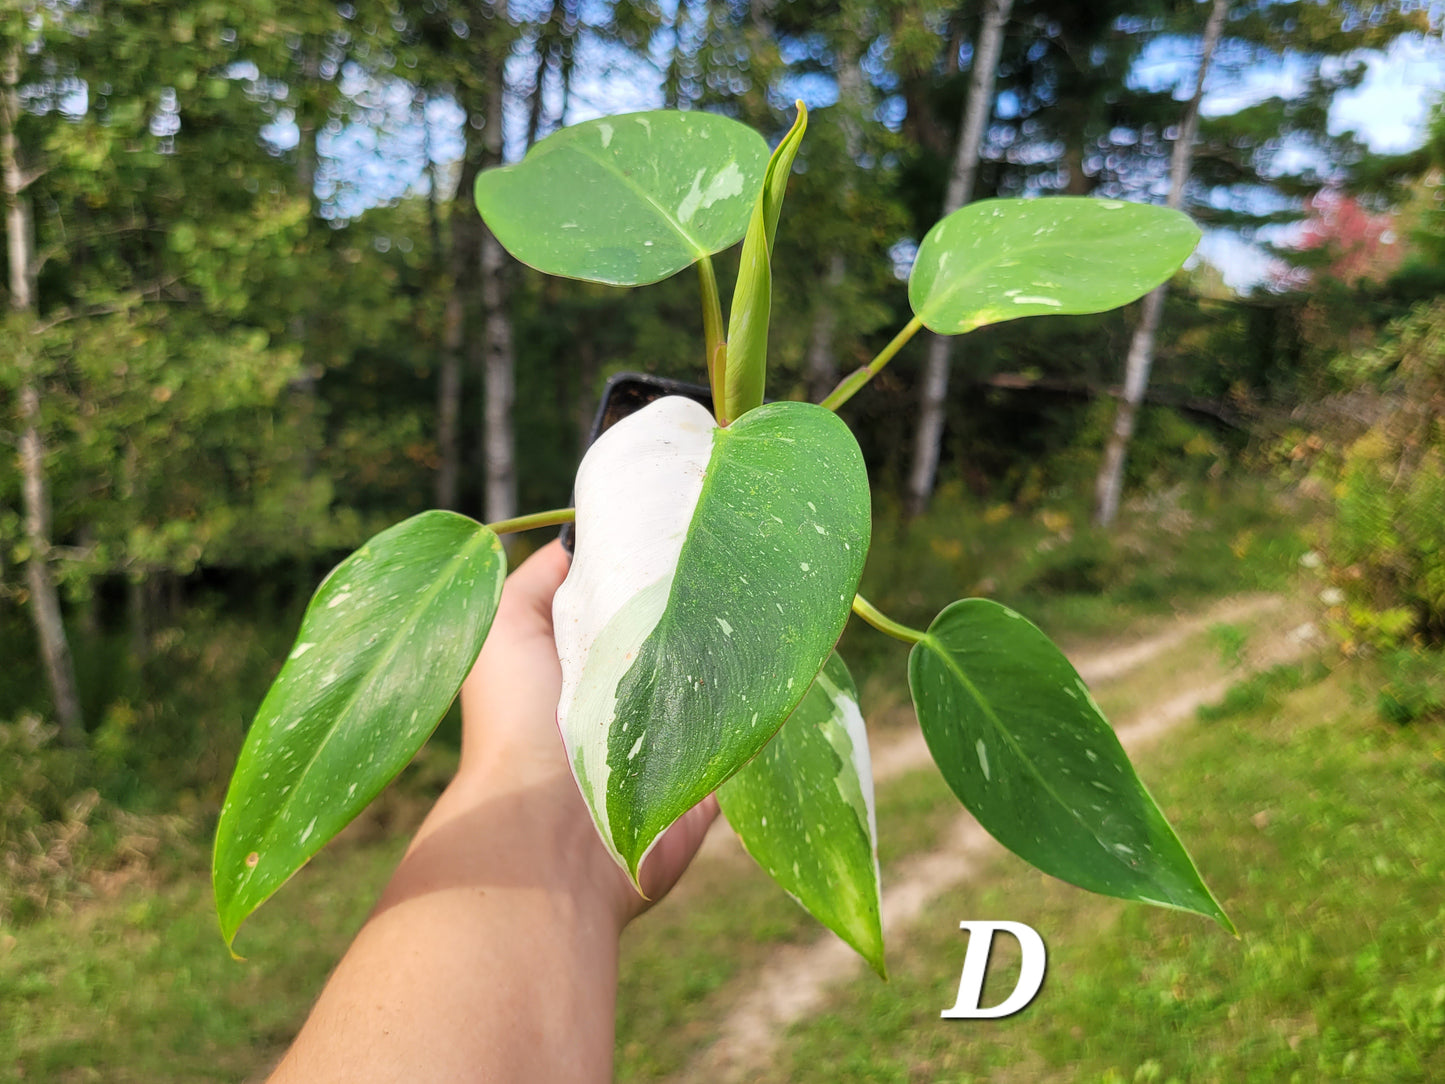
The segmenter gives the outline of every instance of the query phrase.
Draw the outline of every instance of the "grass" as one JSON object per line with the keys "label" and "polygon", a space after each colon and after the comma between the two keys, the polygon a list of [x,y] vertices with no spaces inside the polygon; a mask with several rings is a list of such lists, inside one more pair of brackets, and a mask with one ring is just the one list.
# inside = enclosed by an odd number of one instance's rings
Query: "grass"
{"label": "grass", "polygon": [[[859,982],[838,993],[825,1013],[793,1030],[768,1080],[885,1082],[1067,1079],[1081,1081],[1424,1081],[1445,1078],[1445,735],[1439,728],[1391,728],[1377,721],[1368,698],[1350,694],[1373,674],[1343,673],[1194,730],[1147,760],[1151,783],[1242,933],[1238,941],[1194,917],[1090,897],[1000,858],[978,893],[935,903],[893,957],[890,985]],[[1051,951],[1048,981],[1031,1008],[1006,1021],[942,1022],[937,1013],[952,1002],[965,947],[956,925],[963,918],[1007,918],[1028,923],[1041,932]],[[1006,964],[994,1000],[1012,987]]]}
{"label": "grass", "polygon": [[250,961],[232,962],[220,939],[206,877],[196,874],[163,886],[134,886],[116,899],[83,907],[74,914],[53,916],[0,939],[0,1079],[69,1082],[237,1081],[267,1067],[285,1049],[327,974],[363,920],[403,847],[402,839],[383,844],[337,848],[323,854],[247,926],[240,942]]}
{"label": "grass", "polygon": [[[1006,505],[984,505],[954,488],[941,488],[929,515],[908,525],[895,515],[879,515],[862,592],[898,620],[923,628],[944,605],[958,598],[978,595],[994,598],[1019,610],[1051,635],[1090,637],[1113,632],[1123,618],[1167,613],[1240,592],[1288,590],[1306,545],[1298,533],[1302,510],[1283,506],[1277,494],[1267,486],[1236,480],[1227,485],[1172,489],[1128,503],[1112,533],[1089,525],[1089,508],[1077,498],[1023,508]],[[850,629],[850,659],[870,648]]]}
{"label": "grass", "polygon": [[[1425,1081],[1445,1076],[1445,733],[1438,727],[1391,728],[1375,719],[1371,692],[1379,675],[1358,667],[1312,683],[1271,684],[1269,698],[1195,727],[1145,759],[1144,772],[1242,932],[1237,941],[1198,919],[1091,896],[1034,874],[1010,858],[998,858],[973,889],[931,905],[909,938],[890,944],[890,983],[865,978],[835,993],[824,1014],[793,1029],[768,1080],[782,1081],[1291,1080]],[[46,917],[0,939],[0,1080],[220,1081],[258,1076],[279,1055],[397,859],[402,840],[394,834],[328,849],[249,924],[242,945],[251,961],[233,964],[219,943],[203,878],[133,885],[119,897]],[[705,1045],[730,1001],[779,946],[817,938],[817,928],[740,855],[702,867],[628,935],[618,1017],[618,1080],[653,1080],[678,1071]],[[955,994],[964,946],[960,918],[1024,920],[1042,933],[1052,953],[1049,979],[1032,1007],[1010,1020],[973,1023],[938,1019]],[[932,847],[957,810],[935,773],[917,772],[882,787],[879,813],[885,874],[907,855]],[[1154,669],[1100,690],[1108,708],[1139,700],[1160,674]],[[1006,938],[1000,938],[988,998],[1000,999],[1011,985]],[[1179,650],[1186,657],[1212,653],[1206,631]]]}
{"label": "grass", "polygon": [[[397,792],[373,832],[329,848],[250,921],[239,944],[249,963],[231,962],[216,931],[201,843],[113,894],[54,907],[21,925],[0,926],[0,1080],[202,1081],[251,1079],[263,1073],[285,1047],[391,871],[414,816],[444,772],[424,759],[418,780]],[[868,570],[877,598],[900,616],[922,622],[953,597],[988,592],[1018,605],[1054,633],[1077,641],[1167,612],[1170,576],[1180,579],[1187,600],[1284,583],[1299,547],[1276,526],[1284,519],[1256,501],[1216,507],[1207,493],[1182,502],[1195,510],[1168,519],[1179,532],[1148,530],[1149,509],[1135,509],[1123,533],[1130,583],[1100,592],[1089,586],[1110,564],[1086,530],[1037,513],[989,517],[986,509],[944,506],[899,542],[900,562],[911,553],[931,555],[904,580],[893,580],[885,557]],[[818,928],[742,856],[695,870],[682,887],[627,934],[618,1023],[618,1079],[655,1079],[685,1067],[751,971],[784,945],[816,939]],[[963,958],[957,919],[987,915],[976,912],[925,923],[924,931],[942,930],[938,945],[890,945],[891,984],[864,986],[882,1020],[908,1015],[933,1028]],[[897,779],[879,791],[880,850],[886,878],[900,860],[933,846],[957,814],[957,804],[933,771]],[[897,716],[906,650],[865,630],[849,633],[844,649],[864,685],[866,708]],[[1153,698],[1170,675],[1150,670],[1100,692],[1106,707],[1118,714]],[[199,783],[188,785],[188,821],[206,837],[213,794]],[[1222,649],[1202,636],[1188,646],[1192,667],[1213,666]],[[831,1038],[867,1060],[866,1028]],[[1083,914],[1098,901],[1067,890],[1059,907]],[[1187,795],[1190,812],[1212,807],[1179,781],[1160,791]],[[936,583],[926,599],[892,583]],[[245,673],[223,684],[241,686],[262,663],[248,657]],[[830,1062],[799,1060],[799,1080]],[[1025,895],[1056,892],[1031,877]],[[1162,562],[1157,571],[1136,554],[1141,546]],[[1057,995],[1057,959],[1044,1000]],[[237,725],[230,717],[216,721],[218,731]],[[198,669],[197,687],[216,679]]]}

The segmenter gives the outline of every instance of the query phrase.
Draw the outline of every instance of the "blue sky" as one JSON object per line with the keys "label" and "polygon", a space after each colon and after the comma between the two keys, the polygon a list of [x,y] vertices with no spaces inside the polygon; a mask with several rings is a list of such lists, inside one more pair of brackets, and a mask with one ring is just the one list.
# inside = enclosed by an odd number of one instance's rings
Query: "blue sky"
{"label": "blue sky", "polygon": [[[318,177],[319,193],[332,201],[331,212],[345,218],[375,203],[396,199],[424,184],[423,165],[427,149],[437,161],[454,161],[460,151],[461,112],[448,102],[429,102],[424,126],[411,100],[411,87],[399,81],[390,85],[355,85],[347,89],[372,110],[373,123],[341,126],[326,135],[323,150],[340,168],[331,176]],[[1416,36],[1399,39],[1385,52],[1363,51],[1340,62],[1363,61],[1368,71],[1360,88],[1337,95],[1329,116],[1332,133],[1354,130],[1374,151],[1404,151],[1420,143],[1431,103],[1445,93],[1445,47],[1438,34],[1426,39]],[[566,122],[662,106],[660,55],[653,65],[584,37],[580,45]],[[1222,115],[1275,94],[1289,94],[1302,88],[1306,65],[1296,57],[1274,62],[1216,66],[1207,84],[1203,108],[1206,115]],[[1197,41],[1161,39],[1143,55],[1130,80],[1137,85],[1176,88],[1176,96],[1187,96],[1197,61]],[[1229,284],[1243,289],[1267,276],[1270,259],[1257,247],[1231,233],[1213,230],[1200,245],[1200,255],[1221,267]],[[525,106],[519,99],[510,103],[506,126],[508,158],[520,156],[525,132]],[[788,87],[815,108],[829,105],[836,95],[829,81],[817,78]],[[525,46],[511,60],[509,76],[514,85],[527,86],[536,62]],[[270,134],[280,146],[294,143],[296,129],[284,111]],[[552,113],[558,105],[554,94],[543,97]]]}

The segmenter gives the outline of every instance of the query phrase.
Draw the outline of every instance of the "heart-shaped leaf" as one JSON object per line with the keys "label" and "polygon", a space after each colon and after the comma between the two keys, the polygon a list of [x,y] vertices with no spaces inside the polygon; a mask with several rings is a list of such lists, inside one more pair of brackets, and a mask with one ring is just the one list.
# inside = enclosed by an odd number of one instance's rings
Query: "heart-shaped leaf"
{"label": "heart-shaped leaf", "polygon": [[764,402],[767,344],[771,305],[771,257],[776,229],[793,162],[807,127],[807,107],[799,100],[795,124],[779,144],[770,159],[744,240],[730,314],[726,357],[724,419],[735,419]]}
{"label": "heart-shaped leaf", "polygon": [[989,600],[967,599],[945,608],[910,654],[909,679],[920,725],[933,757],[956,795],[997,840],[1040,870],[1092,892],[1202,913],[1233,929],[1226,915],[1206,888],[1186,851],[1136,774],[1118,740],[1074,668],[1042,632],[1015,612]]}
{"label": "heart-shaped leaf", "polygon": [[574,773],[606,845],[635,881],[640,862],[661,832],[755,755],[800,702],[844,628],[868,546],[871,504],[862,456],[849,429],[830,412],[810,404],[787,402],[763,405],[728,428],[717,427],[705,409],[689,399],[666,396],[613,426],[590,448],[577,475],[576,557],[554,601],[554,623],[564,679],[558,718]]}
{"label": "heart-shaped leaf", "polygon": [[961,334],[985,325],[1031,315],[1099,313],[1133,301],[1169,278],[1192,252],[1201,233],[1185,214],[1161,207],[1113,200],[1072,197],[1052,197],[1026,200],[996,199],[968,204],[933,225],[920,244],[909,281],[909,302],[923,325],[940,334]]}
{"label": "heart-shaped leaf", "polygon": [[412,758],[442,718],[478,654],[494,617],[505,573],[505,558],[496,534],[469,518],[446,511],[427,511],[376,535],[337,567],[318,588],[305,613],[297,640],[262,704],[247,736],[219,818],[213,862],[213,882],[222,930],[229,945],[243,920],[366,806]]}
{"label": "heart-shaped leaf", "polygon": [[484,171],[476,180],[475,198],[482,217],[504,247],[517,259],[545,273],[612,285],[631,286],[660,281],[742,238],[766,168],[769,147],[756,131],[731,119],[706,112],[652,111],[589,121],[560,130],[532,147],[520,163]]}
{"label": "heart-shaped leaf", "polygon": [[770,743],[717,791],[722,811],[748,851],[779,885],[815,917],[859,952],[881,977],[885,977],[874,794],[866,731],[853,679],[837,653],[832,654],[804,698]]}

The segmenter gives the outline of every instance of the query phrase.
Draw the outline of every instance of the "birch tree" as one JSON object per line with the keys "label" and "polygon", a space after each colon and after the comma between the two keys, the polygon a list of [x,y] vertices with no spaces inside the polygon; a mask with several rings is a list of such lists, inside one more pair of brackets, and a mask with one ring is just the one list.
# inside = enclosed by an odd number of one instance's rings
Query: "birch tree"
{"label": "birch tree", "polygon": [[[512,420],[515,391],[515,358],[505,251],[487,227],[481,224],[480,264],[484,313],[483,347],[485,518],[493,522],[516,516],[517,492],[515,461],[515,437]],[[490,167],[503,161],[503,116],[506,93],[505,62],[511,44],[509,36],[504,44],[494,44],[490,51],[484,129],[485,164]],[[494,18],[504,26],[508,18],[507,0],[494,0]]]}
{"label": "birch tree", "polygon": [[31,202],[27,190],[41,173],[27,163],[17,134],[20,118],[21,40],[9,34],[0,61],[0,172],[3,176],[11,331],[19,364],[18,411],[21,427],[18,436],[18,465],[22,481],[23,529],[27,552],[25,563],[29,605],[62,738],[69,744],[80,744],[84,732],[73,661],[50,563],[52,550],[49,497],[45,465],[46,451],[42,435],[40,386],[34,368],[38,358],[29,343],[38,312],[36,289],[40,267],[37,251]]}
{"label": "birch tree", "polygon": [[[1125,381],[1096,482],[1094,523],[1106,527],[1113,524],[1119,507],[1128,445],[1134,433],[1138,410],[1146,391],[1153,358],[1155,341],[1168,286],[1161,285],[1147,295],[1127,353]],[[1201,55],[1193,92],[1185,107],[1171,154],[1170,184],[1166,205],[1173,209],[1181,208],[1190,170],[1205,80],[1227,16],[1227,0],[1213,0],[1203,35]]]}
{"label": "birch tree", "polygon": [[[1005,26],[1014,0],[986,0],[973,62],[959,138],[942,209],[944,217],[970,201],[975,183],[983,137],[990,117]],[[951,338],[931,335],[920,396],[920,408],[913,462],[908,489],[908,508],[910,515],[919,515],[926,507],[934,487],[941,446],[949,372]]]}

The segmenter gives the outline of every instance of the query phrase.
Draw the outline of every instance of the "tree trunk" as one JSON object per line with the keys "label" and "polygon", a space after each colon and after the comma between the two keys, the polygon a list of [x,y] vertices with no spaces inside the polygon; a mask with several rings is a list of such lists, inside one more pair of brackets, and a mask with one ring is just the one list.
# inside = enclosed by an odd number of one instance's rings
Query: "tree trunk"
{"label": "tree trunk", "polygon": [[481,263],[483,303],[486,311],[484,368],[486,485],[485,514],[488,522],[511,518],[517,514],[514,438],[512,415],[515,393],[512,325],[507,307],[508,285],[505,280],[505,251],[489,230],[485,230],[482,242]]}
{"label": "tree trunk", "polygon": [[[291,389],[298,403],[304,426],[304,437],[301,448],[303,477],[309,480],[315,474],[319,436],[317,429],[320,416],[318,386],[320,370],[309,349],[311,292],[303,283],[299,307],[289,322],[288,334],[299,350],[301,362],[298,375],[291,383]],[[299,137],[296,152],[296,182],[298,195],[307,202],[307,232],[314,228],[316,216],[315,181],[318,156],[316,142],[318,126],[308,97],[319,78],[319,57],[307,51],[300,60],[302,83],[296,113]]]}
{"label": "tree trunk", "polygon": [[[438,508],[457,509],[460,472],[460,405],[463,386],[463,353],[465,342],[467,298],[475,292],[479,218],[471,197],[478,171],[478,154],[464,147],[458,184],[449,213],[449,246],[444,245],[440,228],[438,174],[435,163],[431,164],[430,224],[437,282],[445,289],[437,394],[437,426],[438,468],[435,483],[435,501]],[[474,139],[473,130],[469,124],[463,126],[463,139]]]}
{"label": "tree trunk", "polygon": [[807,378],[809,399],[814,402],[820,402],[838,384],[838,368],[834,353],[834,335],[836,328],[836,304],[838,292],[846,278],[846,262],[841,252],[835,251],[831,254],[820,302],[815,311],[807,352]]}
{"label": "tree trunk", "polygon": [[[1121,498],[1127,449],[1134,432],[1138,409],[1146,393],[1157,331],[1167,291],[1167,284],[1162,284],[1145,297],[1140,321],[1134,332],[1127,356],[1124,386],[1096,481],[1094,523],[1100,526],[1111,527],[1116,517]],[[1180,209],[1191,165],[1193,149],[1205,79],[1227,15],[1227,0],[1213,0],[1205,30],[1194,92],[1185,107],[1171,155],[1170,188],[1166,203],[1172,209]]]}
{"label": "tree trunk", "polygon": [[[830,256],[819,303],[815,311],[807,352],[807,378],[810,400],[820,402],[838,383],[838,375],[834,342],[837,325],[836,316],[840,290],[846,280],[846,260],[841,251],[834,250]],[[863,79],[854,41],[850,39],[840,51],[837,78],[839,100],[837,104],[849,169],[838,197],[844,205],[851,202],[855,189],[851,173],[862,150],[861,114],[863,110]]]}
{"label": "tree trunk", "polygon": [[[20,343],[17,352],[20,370],[18,459],[21,476],[24,531],[29,552],[26,564],[26,578],[32,615],[62,740],[74,746],[83,742],[84,729],[72,656],[49,563],[52,549],[39,388],[28,343]],[[32,319],[37,313],[36,287],[38,268],[31,203],[25,191],[29,183],[21,166],[16,128],[20,113],[18,88],[20,76],[19,47],[13,44],[0,62],[0,171],[3,175],[11,311]]]}
{"label": "tree trunk", "polygon": [[[480,263],[484,317],[483,389],[484,401],[485,517],[489,523],[516,516],[515,442],[512,421],[514,395],[514,355],[505,252],[490,230],[481,226]],[[494,49],[487,95],[486,123],[484,131],[487,165],[501,163],[503,150],[502,133],[505,61],[510,42],[502,41]],[[507,15],[505,0],[501,0],[494,6],[498,20],[505,22]]]}
{"label": "tree trunk", "polygon": [[[990,0],[984,12],[972,65],[970,86],[943,208],[945,217],[971,200],[983,138],[990,116],[1004,29],[1014,0]],[[925,510],[935,484],[943,431],[951,342],[947,336],[931,337],[921,389],[919,418],[908,496],[908,515],[917,516]]]}

